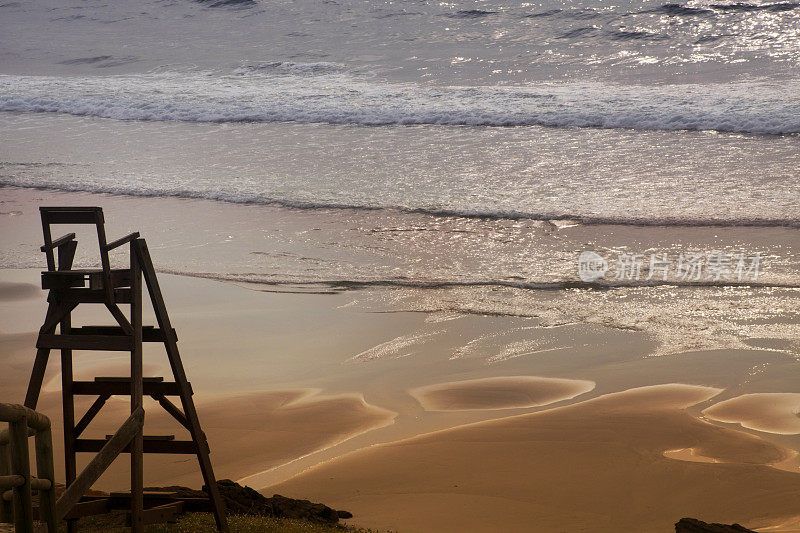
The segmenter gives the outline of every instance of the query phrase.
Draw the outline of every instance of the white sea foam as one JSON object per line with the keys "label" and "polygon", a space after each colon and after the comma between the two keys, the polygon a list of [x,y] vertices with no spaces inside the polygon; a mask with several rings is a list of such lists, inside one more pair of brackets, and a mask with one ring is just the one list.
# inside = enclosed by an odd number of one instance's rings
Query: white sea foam
{"label": "white sea foam", "polygon": [[228,76],[205,72],[166,72],[130,75],[68,77],[0,75],[0,110],[22,112],[54,112],[126,120],[216,122],[243,121],[381,125],[392,124],[422,124],[500,126],[542,125],[546,126],[620,128],[651,130],[708,130],[770,134],[800,133],[800,80],[789,82],[751,81],[727,84],[638,86],[597,83],[548,83],[522,87],[442,87],[405,83],[392,83],[334,71],[339,67],[329,64],[275,63],[261,69],[243,68]]}

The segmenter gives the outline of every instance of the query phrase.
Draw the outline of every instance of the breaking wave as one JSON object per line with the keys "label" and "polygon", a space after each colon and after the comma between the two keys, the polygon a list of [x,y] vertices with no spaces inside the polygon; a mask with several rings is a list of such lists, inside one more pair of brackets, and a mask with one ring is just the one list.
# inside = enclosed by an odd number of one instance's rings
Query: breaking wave
{"label": "breaking wave", "polygon": [[618,85],[603,83],[545,83],[527,86],[499,87],[443,87],[390,82],[342,71],[343,66],[332,63],[305,64],[278,62],[241,67],[229,75],[209,72],[165,72],[133,75],[69,77],[0,75],[0,111],[21,112],[51,112],[126,120],[212,122],[254,121],[378,125],[428,125],[593,127],[647,130],[697,130],[765,134],[788,134],[800,132],[800,81],[746,81],[726,84]]}

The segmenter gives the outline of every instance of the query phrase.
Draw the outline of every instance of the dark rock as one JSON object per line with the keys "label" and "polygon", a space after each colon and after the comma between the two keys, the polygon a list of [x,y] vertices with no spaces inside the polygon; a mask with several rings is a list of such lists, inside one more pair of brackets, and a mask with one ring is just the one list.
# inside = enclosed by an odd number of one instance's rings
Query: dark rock
{"label": "dark rock", "polygon": [[[234,514],[257,515],[297,519],[326,524],[336,524],[340,518],[351,518],[352,514],[346,511],[337,511],[325,505],[304,500],[293,499],[276,494],[269,498],[264,496],[250,487],[240,485],[231,480],[218,480],[217,485],[230,513]],[[205,492],[195,491],[181,487],[166,487],[171,491],[177,492],[178,496],[191,497],[196,497],[197,493],[206,498]]]}
{"label": "dark rock", "polygon": [[270,498],[266,498],[273,510],[274,516],[280,517],[309,520],[310,521],[330,524],[334,524],[338,522],[339,516],[336,510],[319,503],[313,503],[307,500],[298,500],[285,497],[275,494]]}
{"label": "dark rock", "polygon": [[755,533],[754,531],[746,528],[738,524],[729,525],[716,523],[708,523],[692,518],[683,518],[675,524],[675,529],[676,533]]}
{"label": "dark rock", "polygon": [[[349,511],[337,511],[325,505],[308,501],[289,498],[276,494],[268,498],[251,488],[227,479],[216,481],[222,498],[225,502],[228,513],[238,515],[247,515],[266,516],[296,519],[331,525],[338,523],[339,519],[353,518]],[[205,485],[201,491],[180,486],[168,486],[166,487],[148,487],[144,490],[174,493],[177,498],[208,498]]]}

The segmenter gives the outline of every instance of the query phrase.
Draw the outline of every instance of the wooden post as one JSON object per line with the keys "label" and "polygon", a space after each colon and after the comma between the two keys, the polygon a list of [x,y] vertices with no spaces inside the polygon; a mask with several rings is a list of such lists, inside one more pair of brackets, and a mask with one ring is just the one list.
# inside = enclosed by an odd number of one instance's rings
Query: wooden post
{"label": "wooden post", "polygon": [[[138,257],[133,249],[135,244],[131,243],[130,260],[132,275],[131,325],[133,330],[133,349],[131,353],[131,414],[143,408],[143,371],[142,326],[142,273]],[[131,461],[131,528],[133,532],[139,533],[143,532],[143,432],[141,428],[133,438],[130,449]]]}
{"label": "wooden post", "polygon": [[33,533],[33,518],[28,441],[27,418],[23,416],[9,423],[12,471],[16,474],[25,477],[24,485],[13,489],[13,502],[15,529],[16,533]]}
{"label": "wooden post", "polygon": [[37,477],[43,480],[47,480],[51,481],[49,489],[41,489],[39,492],[39,508],[40,520],[46,522],[49,533],[57,533],[58,529],[58,521],[56,517],[55,472],[53,458],[52,432],[49,425],[47,428],[38,430],[35,436],[35,449],[37,468]]}
{"label": "wooden post", "polygon": [[[67,488],[75,481],[77,473],[74,429],[75,421],[73,386],[73,372],[72,349],[61,349],[62,398],[65,469],[65,484]],[[71,327],[71,311],[65,315],[60,324],[60,333],[64,335],[69,334]],[[77,520],[68,520],[67,525],[67,533],[73,533],[77,531]]]}
{"label": "wooden post", "polygon": [[[0,442],[0,476],[11,475],[9,449],[8,443]],[[11,503],[6,501],[0,496],[0,523],[13,523],[13,513]]]}
{"label": "wooden post", "polygon": [[[24,405],[31,409],[36,409],[50,352],[50,348],[39,348],[37,352],[33,369],[29,383]],[[63,304],[56,299],[52,300],[48,299],[49,303],[44,323],[39,334],[52,334],[59,320],[60,315],[69,315],[77,304]],[[77,245],[73,240],[59,249],[58,262],[58,270],[69,270],[72,265]],[[52,249],[48,249],[48,270],[55,270],[55,265]],[[45,246],[51,244],[50,230],[48,226],[44,226]],[[45,214],[42,212],[42,220],[45,221]]]}
{"label": "wooden post", "polygon": [[[33,368],[29,382],[24,405],[29,408],[36,409],[50,352],[50,348],[39,348],[36,355]],[[40,330],[40,334],[52,334],[55,330],[55,324],[51,327],[47,327],[48,320],[58,313],[60,306],[53,302],[50,302],[48,308],[45,321],[45,325]]]}

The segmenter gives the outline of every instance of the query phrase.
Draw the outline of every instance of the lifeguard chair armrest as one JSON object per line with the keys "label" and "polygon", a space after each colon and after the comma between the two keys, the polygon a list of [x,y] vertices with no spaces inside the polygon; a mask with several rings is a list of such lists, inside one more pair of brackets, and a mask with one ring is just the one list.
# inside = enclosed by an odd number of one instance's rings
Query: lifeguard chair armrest
{"label": "lifeguard chair armrest", "polygon": [[109,251],[114,249],[139,237],[139,232],[135,232],[109,243],[105,247],[105,251]]}
{"label": "lifeguard chair armrest", "polygon": [[66,244],[71,241],[75,239],[75,233],[70,233],[59,238],[54,240],[48,245],[44,245],[40,247],[41,252],[46,252],[49,250],[57,248]]}

